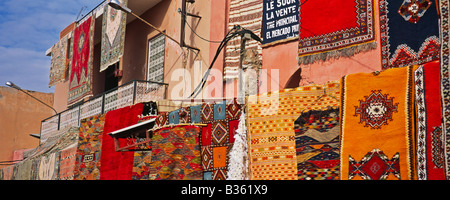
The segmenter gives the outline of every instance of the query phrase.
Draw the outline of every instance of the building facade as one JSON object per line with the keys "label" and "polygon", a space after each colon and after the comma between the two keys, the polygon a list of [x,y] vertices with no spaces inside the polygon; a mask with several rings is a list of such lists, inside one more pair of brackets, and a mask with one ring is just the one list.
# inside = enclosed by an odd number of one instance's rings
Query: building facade
{"label": "building facade", "polygon": [[[378,1],[367,1],[364,5],[357,2],[351,2],[338,12],[345,13],[331,17],[324,13],[327,9],[331,12],[333,5],[324,5],[324,10],[318,13],[314,12],[317,3],[306,2],[303,4],[297,0],[222,0],[218,1],[208,0],[200,1],[178,0],[130,0],[121,2],[132,11],[128,14],[114,9],[105,1],[100,4],[86,16],[61,31],[60,40],[68,40],[64,77],[53,83],[55,87],[54,106],[57,111],[66,114],[58,116],[58,121],[68,121],[65,125],[78,125],[80,119],[123,106],[145,101],[166,99],[176,102],[194,101],[191,99],[229,98],[246,95],[258,94],[312,84],[321,84],[331,81],[339,80],[344,75],[363,72],[383,71],[382,55],[384,43],[381,36],[387,35],[380,29],[380,5]],[[79,42],[75,31],[88,19],[92,19],[90,43],[92,47],[88,66],[75,74],[74,42]],[[118,43],[121,49],[115,59],[105,65],[105,44]],[[225,39],[242,28],[250,31],[262,41],[237,33],[234,38]],[[72,83],[82,72],[86,73],[86,85],[80,86]],[[118,13],[125,17],[121,23],[111,22],[114,16],[110,14]],[[44,132],[56,127],[43,123]],[[48,50],[48,55],[53,57],[55,46]],[[331,25],[326,23],[327,17],[336,22]],[[88,87],[85,91],[77,91],[79,87]],[[303,7],[303,12],[299,12],[299,7]],[[344,14],[351,11],[352,15]],[[220,44],[226,40],[226,45]],[[202,78],[206,79],[202,85]],[[116,91],[113,96],[111,91]]]}
{"label": "building facade", "polygon": [[[39,139],[30,136],[30,134],[39,134],[40,130],[41,120],[49,117],[55,114],[54,111],[23,93],[15,89],[7,87],[0,87],[0,113],[3,113],[0,117],[0,125],[2,128],[0,132],[0,136],[2,137],[2,145],[0,145],[0,161],[8,161],[21,160],[21,156],[14,156],[15,151],[20,151],[26,149],[35,148],[39,143]],[[49,93],[45,93],[30,91],[26,91],[50,106],[53,102],[53,94]],[[11,162],[1,163],[4,164],[11,164]],[[7,165],[0,165],[0,168],[2,168]]]}

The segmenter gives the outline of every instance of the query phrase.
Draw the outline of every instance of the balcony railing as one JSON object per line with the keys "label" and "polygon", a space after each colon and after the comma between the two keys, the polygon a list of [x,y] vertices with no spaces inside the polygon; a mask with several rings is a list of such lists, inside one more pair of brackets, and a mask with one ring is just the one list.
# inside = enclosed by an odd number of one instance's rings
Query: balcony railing
{"label": "balcony railing", "polygon": [[136,104],[137,103],[160,100],[166,99],[167,88],[168,84],[149,81],[134,80],[136,81],[131,81],[120,86],[110,90],[87,101],[77,105],[62,112],[41,121],[40,143],[45,142],[48,138],[56,135],[59,130],[69,126],[80,126],[80,120],[86,118],[99,114],[103,114],[109,111]]}

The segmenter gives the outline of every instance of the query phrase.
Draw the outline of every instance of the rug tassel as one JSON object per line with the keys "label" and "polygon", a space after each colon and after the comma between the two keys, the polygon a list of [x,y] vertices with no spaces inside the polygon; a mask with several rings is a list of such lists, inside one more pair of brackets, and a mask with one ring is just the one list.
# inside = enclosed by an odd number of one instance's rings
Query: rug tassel
{"label": "rug tassel", "polygon": [[311,64],[317,61],[321,61],[323,62],[332,59],[334,59],[342,57],[349,57],[353,56],[358,53],[369,51],[377,48],[377,44],[376,42],[372,42],[372,43],[363,44],[346,48],[344,49],[336,50],[328,52],[321,53],[304,56],[299,57],[298,59],[298,63],[304,65]]}

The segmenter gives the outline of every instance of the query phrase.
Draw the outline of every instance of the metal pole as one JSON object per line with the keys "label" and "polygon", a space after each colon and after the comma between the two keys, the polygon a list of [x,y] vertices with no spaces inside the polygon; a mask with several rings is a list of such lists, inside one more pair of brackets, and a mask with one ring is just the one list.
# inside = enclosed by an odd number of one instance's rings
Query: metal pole
{"label": "metal pole", "polygon": [[134,86],[133,91],[133,100],[132,101],[134,106],[135,103],[137,91],[137,81],[134,81],[133,85],[134,83],[133,88]]}
{"label": "metal pole", "polygon": [[181,27],[180,42],[180,46],[183,47],[184,47],[185,43],[184,44],[185,34],[185,29],[186,17],[185,19],[186,13],[186,0],[182,0],[181,11]]}

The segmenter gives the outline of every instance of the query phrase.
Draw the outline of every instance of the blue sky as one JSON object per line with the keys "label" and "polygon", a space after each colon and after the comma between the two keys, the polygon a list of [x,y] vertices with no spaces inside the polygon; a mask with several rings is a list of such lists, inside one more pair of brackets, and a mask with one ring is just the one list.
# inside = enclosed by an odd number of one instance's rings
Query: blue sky
{"label": "blue sky", "polygon": [[5,81],[12,81],[17,85],[24,89],[49,93],[54,91],[54,87],[48,88],[50,65],[50,57],[45,55],[45,52],[54,44],[59,41],[59,32],[74,21],[83,6],[88,7],[83,10],[82,15],[85,15],[104,0],[0,0],[0,85],[5,86]]}

